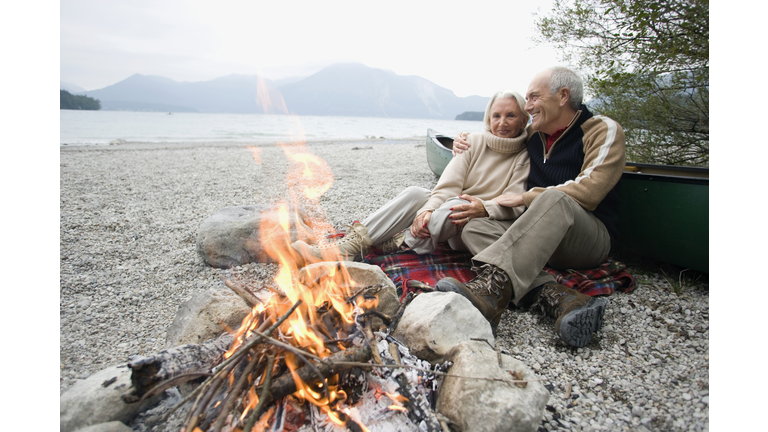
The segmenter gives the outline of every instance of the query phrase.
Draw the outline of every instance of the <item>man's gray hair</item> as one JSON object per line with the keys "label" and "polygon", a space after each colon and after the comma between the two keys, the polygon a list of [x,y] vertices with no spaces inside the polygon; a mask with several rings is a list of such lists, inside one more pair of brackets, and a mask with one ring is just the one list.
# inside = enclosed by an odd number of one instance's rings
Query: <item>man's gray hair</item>
{"label": "man's gray hair", "polygon": [[525,99],[519,93],[509,90],[497,92],[492,96],[486,108],[484,116],[484,129],[489,132],[491,131],[490,118],[492,106],[494,102],[498,99],[508,98],[513,99],[516,101],[524,118],[523,126],[527,125],[530,119],[530,114],[525,109]]}
{"label": "man's gray hair", "polygon": [[551,75],[549,83],[550,90],[550,94],[554,94],[562,88],[564,87],[568,89],[570,94],[569,105],[573,110],[578,111],[583,100],[583,82],[579,75],[567,68],[563,67],[553,67],[549,69],[551,71]]}

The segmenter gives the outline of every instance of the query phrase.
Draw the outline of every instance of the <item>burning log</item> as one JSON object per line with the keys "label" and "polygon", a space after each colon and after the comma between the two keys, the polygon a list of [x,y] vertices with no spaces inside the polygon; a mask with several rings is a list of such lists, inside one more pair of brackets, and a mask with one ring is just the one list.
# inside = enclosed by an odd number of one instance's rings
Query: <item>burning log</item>
{"label": "burning log", "polygon": [[[342,363],[365,363],[372,359],[372,351],[370,346],[366,345],[358,348],[351,348],[332,355],[324,359],[314,363],[315,370],[308,366],[304,366],[296,370],[295,373],[301,381],[307,384],[315,384],[320,381],[315,371],[319,371],[324,378],[330,377],[355,366]],[[295,378],[290,374],[283,374],[273,382],[267,394],[267,402],[280,399],[297,391]],[[257,387],[257,391],[263,390],[263,387]]]}
{"label": "burning log", "polygon": [[[128,365],[132,370],[131,380],[133,385],[132,389],[122,397],[127,404],[139,401],[144,395],[154,389],[153,394],[157,394],[165,389],[202,376],[209,375],[212,368],[217,364],[221,362],[223,354],[227,351],[233,340],[231,335],[225,334],[218,338],[207,341],[202,344],[190,344],[164,350],[152,356],[133,358]],[[162,383],[167,383],[161,388],[156,388]]]}

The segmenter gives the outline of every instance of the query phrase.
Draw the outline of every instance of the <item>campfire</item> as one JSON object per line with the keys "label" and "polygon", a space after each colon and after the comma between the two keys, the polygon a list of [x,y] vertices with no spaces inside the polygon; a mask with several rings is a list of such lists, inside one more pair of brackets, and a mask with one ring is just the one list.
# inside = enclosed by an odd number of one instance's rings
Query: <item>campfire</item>
{"label": "campfire", "polygon": [[[181,406],[186,410],[182,431],[235,431],[296,430],[306,423],[332,430],[366,431],[373,430],[404,429],[442,430],[440,421],[434,412],[437,375],[446,369],[445,365],[434,366],[411,355],[404,345],[390,335],[408,302],[404,302],[393,310],[383,311],[378,307],[383,291],[396,300],[393,285],[359,283],[347,265],[334,255],[300,269],[291,246],[291,224],[297,229],[305,225],[291,220],[289,208],[308,201],[314,204],[333,182],[332,174],[323,160],[303,150],[304,146],[283,146],[284,151],[297,167],[288,177],[293,203],[277,205],[278,218],[264,222],[260,228],[261,245],[280,267],[274,281],[276,286],[260,299],[252,290],[229,280],[225,283],[253,306],[251,313],[245,317],[239,329],[200,346],[181,346],[148,358],[134,359],[129,365],[133,370],[134,393],[123,398],[127,401],[145,399],[188,381],[199,383],[177,406],[160,420],[164,421]],[[330,232],[330,224],[318,219],[311,226]],[[251,150],[257,163],[258,152]]]}

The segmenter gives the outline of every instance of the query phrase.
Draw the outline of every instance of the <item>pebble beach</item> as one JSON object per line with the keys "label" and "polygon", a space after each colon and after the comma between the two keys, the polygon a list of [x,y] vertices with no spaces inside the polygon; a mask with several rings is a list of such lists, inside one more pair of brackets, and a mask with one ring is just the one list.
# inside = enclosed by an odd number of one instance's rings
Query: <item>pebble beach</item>
{"label": "pebble beach", "polygon": [[[256,148],[240,143],[123,143],[106,146],[60,146],[60,393],[103,368],[126,363],[131,355],[150,355],[166,348],[166,332],[180,305],[195,293],[212,289],[228,290],[222,278],[268,285],[278,270],[276,265],[254,263],[229,269],[216,269],[205,264],[196,252],[197,229],[203,220],[226,206],[289,203],[296,165],[281,146],[260,144]],[[553,332],[554,320],[529,311],[507,310],[498,329],[501,348],[534,369],[550,391],[550,400],[539,430],[556,431],[632,431],[709,430],[709,287],[707,275],[667,274],[648,266],[632,267],[628,269],[637,281],[634,293],[615,293],[609,297],[604,326],[587,347],[575,349],[562,344]],[[333,173],[333,185],[307,210],[341,231],[351,220],[361,220],[410,185],[432,188],[438,180],[428,168],[424,141],[373,139],[358,141],[309,142],[302,149],[323,159]]]}

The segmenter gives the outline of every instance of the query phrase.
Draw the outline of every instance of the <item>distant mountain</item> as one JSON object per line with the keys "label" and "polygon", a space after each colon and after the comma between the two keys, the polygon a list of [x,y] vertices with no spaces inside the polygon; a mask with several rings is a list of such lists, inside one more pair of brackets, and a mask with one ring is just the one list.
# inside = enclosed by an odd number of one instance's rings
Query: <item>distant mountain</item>
{"label": "distant mountain", "polygon": [[86,91],[85,89],[77,85],[62,81],[60,81],[60,90],[67,90],[70,94],[82,93]]}
{"label": "distant mountain", "polygon": [[301,79],[288,79],[277,81],[282,85],[278,88],[275,82],[252,75],[233,75],[202,82],[179,82],[163,77],[136,74],[111,86],[88,92],[88,96],[100,99],[103,110],[228,112],[233,113],[293,113],[301,115],[320,115],[454,119],[456,115],[466,111],[484,110],[488,98],[478,96],[458,97],[451,91],[418,76],[401,76],[389,71],[367,67],[361,64],[338,64],[330,66],[311,76]]}
{"label": "distant mountain", "polygon": [[300,81],[279,87],[289,111],[302,115],[327,115],[381,117],[454,119],[456,115],[469,110],[484,110],[488,98],[478,96],[458,97],[451,91],[418,76],[401,76],[389,71],[371,68],[354,63],[332,65]]}
{"label": "distant mountain", "polygon": [[[89,96],[98,98],[102,101],[103,109],[131,109],[131,107],[142,107],[138,110],[171,111],[225,112],[238,113],[263,113],[264,109],[257,102],[259,76],[233,75],[202,82],[179,82],[164,77],[135,74],[130,77],[111,86],[89,92]],[[276,88],[268,80],[264,80],[264,85],[273,92]]]}

